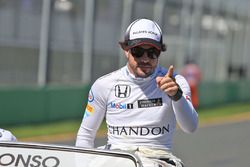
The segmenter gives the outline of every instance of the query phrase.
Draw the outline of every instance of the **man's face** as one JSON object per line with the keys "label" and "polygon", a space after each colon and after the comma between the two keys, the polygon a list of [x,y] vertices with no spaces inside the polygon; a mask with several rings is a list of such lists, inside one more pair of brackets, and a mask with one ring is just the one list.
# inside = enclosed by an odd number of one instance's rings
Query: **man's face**
{"label": "man's face", "polygon": [[154,71],[158,63],[158,58],[160,54],[160,51],[153,47],[149,45],[144,44],[144,45],[137,46],[128,50],[129,51],[125,51],[126,56],[128,60],[128,68],[132,74],[134,74],[136,78],[137,77],[145,78],[151,75]]}

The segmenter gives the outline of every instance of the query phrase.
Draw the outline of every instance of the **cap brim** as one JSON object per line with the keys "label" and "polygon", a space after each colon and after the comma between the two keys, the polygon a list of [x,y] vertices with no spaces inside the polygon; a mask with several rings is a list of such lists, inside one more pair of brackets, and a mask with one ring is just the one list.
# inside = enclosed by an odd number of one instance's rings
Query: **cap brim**
{"label": "cap brim", "polygon": [[137,46],[144,45],[144,44],[152,46],[158,49],[158,50],[162,50],[161,47],[162,49],[161,43],[158,42],[154,40],[147,38],[142,38],[138,39],[132,40],[127,41],[127,44],[126,44],[122,42],[120,42],[121,47],[125,50],[128,50],[132,48]]}

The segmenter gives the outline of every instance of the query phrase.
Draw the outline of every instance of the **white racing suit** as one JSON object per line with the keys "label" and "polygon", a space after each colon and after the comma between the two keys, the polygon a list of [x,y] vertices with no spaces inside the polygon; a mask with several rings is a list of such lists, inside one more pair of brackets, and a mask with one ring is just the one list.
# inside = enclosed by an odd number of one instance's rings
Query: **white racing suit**
{"label": "white racing suit", "polygon": [[[156,76],[163,76],[167,73],[166,69],[159,66],[157,67],[152,75],[146,78],[137,78],[132,75],[126,65],[125,67],[104,76],[96,80],[89,92],[88,102],[82,122],[77,135],[76,146],[92,148],[94,147],[94,141],[96,133],[105,116],[107,125],[108,144],[114,147],[116,145],[122,145],[123,148],[135,146],[136,150],[142,148],[155,148],[151,155],[157,157],[155,150],[159,149],[159,153],[162,153],[162,150],[171,150],[172,146],[172,141],[173,135],[176,129],[176,122],[184,132],[191,133],[196,129],[198,124],[198,116],[190,100],[191,94],[189,85],[183,76],[179,75],[174,76],[176,81],[184,93],[178,101],[173,101],[168,95],[157,87],[156,80]],[[143,151],[139,151],[138,154],[145,154],[145,150]]]}
{"label": "white racing suit", "polygon": [[[169,150],[161,149],[156,149],[147,147],[139,146],[130,146],[130,147],[119,145],[107,145],[103,148],[105,149],[112,150],[122,150],[136,155],[140,160],[143,167],[184,167],[183,162],[178,158],[172,154]],[[102,148],[104,147],[100,147],[98,148]]]}

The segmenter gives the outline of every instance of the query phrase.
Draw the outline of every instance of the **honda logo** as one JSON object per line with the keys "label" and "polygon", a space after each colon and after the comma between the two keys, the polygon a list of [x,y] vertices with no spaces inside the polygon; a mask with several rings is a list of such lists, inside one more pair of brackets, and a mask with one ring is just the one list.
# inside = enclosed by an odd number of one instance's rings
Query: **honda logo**
{"label": "honda logo", "polygon": [[115,96],[121,98],[125,98],[130,96],[131,91],[131,87],[128,85],[116,85],[115,88]]}

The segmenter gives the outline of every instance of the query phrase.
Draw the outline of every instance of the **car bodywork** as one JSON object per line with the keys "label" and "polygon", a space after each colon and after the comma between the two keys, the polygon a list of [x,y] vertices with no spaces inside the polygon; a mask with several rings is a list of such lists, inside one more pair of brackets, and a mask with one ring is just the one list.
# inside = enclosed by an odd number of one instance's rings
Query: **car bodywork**
{"label": "car bodywork", "polygon": [[0,166],[13,167],[107,167],[141,167],[141,164],[138,158],[133,154],[128,152],[120,151],[116,151],[96,149],[89,149],[60,145],[53,145],[37,143],[11,142],[0,142]]}

